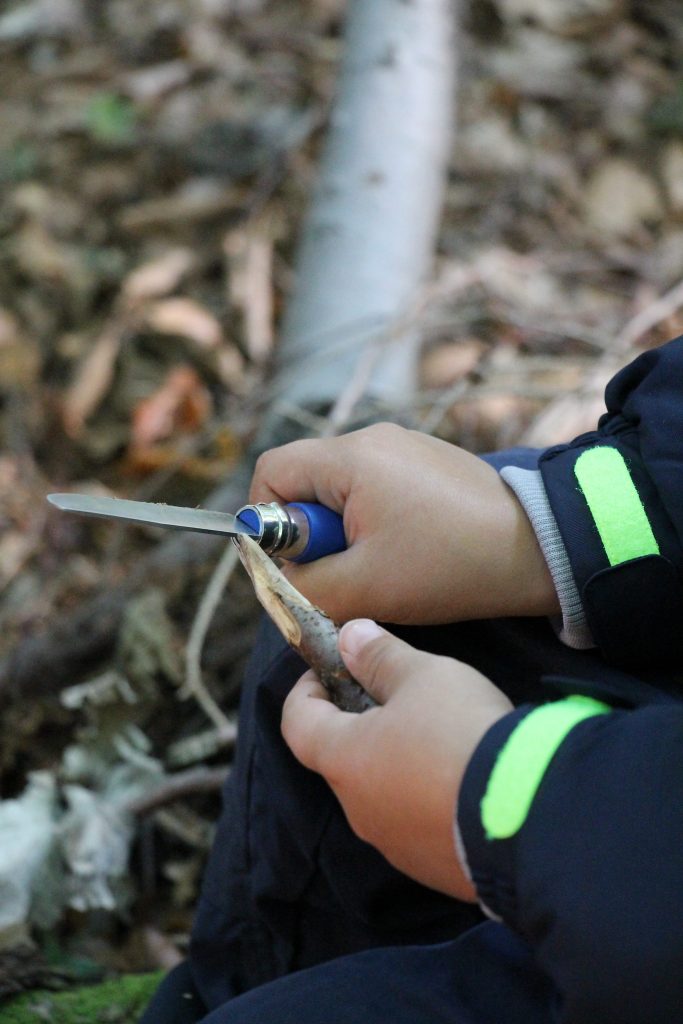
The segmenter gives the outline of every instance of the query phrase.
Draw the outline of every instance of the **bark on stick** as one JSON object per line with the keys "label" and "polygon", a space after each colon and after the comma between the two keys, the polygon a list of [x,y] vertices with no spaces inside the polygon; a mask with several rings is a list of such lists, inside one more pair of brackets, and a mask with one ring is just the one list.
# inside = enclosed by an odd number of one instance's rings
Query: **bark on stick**
{"label": "bark on stick", "polygon": [[288,581],[274,563],[249,536],[241,536],[234,539],[243,564],[251,578],[259,601],[289,644],[316,673],[335,704],[345,711],[360,712],[374,705],[374,701],[346,669],[338,650],[338,629],[334,622],[319,608],[311,603]]}

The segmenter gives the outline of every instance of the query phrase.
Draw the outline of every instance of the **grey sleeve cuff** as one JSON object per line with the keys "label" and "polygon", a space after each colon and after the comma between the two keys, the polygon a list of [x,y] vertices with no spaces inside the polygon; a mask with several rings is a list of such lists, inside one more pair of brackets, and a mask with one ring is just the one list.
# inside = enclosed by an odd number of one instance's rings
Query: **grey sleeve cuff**
{"label": "grey sleeve cuff", "polygon": [[[469,865],[466,851],[457,818],[457,809],[455,812],[453,828],[455,849],[465,876],[474,887],[474,883]],[[486,916],[497,923],[502,923],[502,918],[494,913],[483,901],[478,898],[479,907]]]}
{"label": "grey sleeve cuff", "polygon": [[528,516],[537,538],[554,583],[560,604],[562,616],[553,622],[559,637],[567,646],[577,649],[587,649],[595,646],[587,621],[565,547],[547,497],[540,471],[508,466],[500,470],[500,476],[513,490]]}

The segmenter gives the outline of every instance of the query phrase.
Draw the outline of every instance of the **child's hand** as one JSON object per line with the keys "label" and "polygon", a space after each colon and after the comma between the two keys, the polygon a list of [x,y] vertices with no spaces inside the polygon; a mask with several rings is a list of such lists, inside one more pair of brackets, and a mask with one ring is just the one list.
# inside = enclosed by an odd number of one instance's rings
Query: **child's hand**
{"label": "child's hand", "polygon": [[399,870],[428,886],[467,901],[476,897],[456,854],[453,835],[453,818],[462,778],[470,756],[489,727],[513,708],[506,696],[477,671],[461,662],[420,652],[365,619],[347,624],[341,631],[340,649],[347,667],[381,705],[360,714],[343,713],[333,705],[312,671],[304,674],[285,701],[282,723],[283,736],[297,758],[307,767],[323,775],[338,798],[354,832],[373,845]]}
{"label": "child's hand", "polygon": [[257,462],[249,501],[317,501],[343,514],[348,550],[302,566],[290,564],[285,571],[293,584],[340,623],[360,615],[402,624],[437,623],[485,617],[552,614],[560,610],[554,585],[526,514],[514,494],[491,467],[478,458],[446,442],[390,424],[382,424],[333,439],[299,441],[267,452]]}

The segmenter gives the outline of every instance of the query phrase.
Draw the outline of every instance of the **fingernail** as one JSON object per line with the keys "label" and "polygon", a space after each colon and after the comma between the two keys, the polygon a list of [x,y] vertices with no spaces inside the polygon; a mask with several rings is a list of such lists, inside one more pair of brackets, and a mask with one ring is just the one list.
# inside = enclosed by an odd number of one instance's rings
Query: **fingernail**
{"label": "fingernail", "polygon": [[357,619],[346,623],[340,631],[339,644],[340,651],[354,656],[360,653],[366,644],[385,634],[385,631],[372,620],[368,619]]}

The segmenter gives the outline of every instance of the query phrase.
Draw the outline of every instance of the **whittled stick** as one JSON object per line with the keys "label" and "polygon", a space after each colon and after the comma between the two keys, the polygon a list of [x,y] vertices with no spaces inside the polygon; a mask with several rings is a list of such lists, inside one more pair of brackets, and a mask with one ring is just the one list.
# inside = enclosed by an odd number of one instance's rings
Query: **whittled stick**
{"label": "whittled stick", "polygon": [[241,535],[234,538],[242,563],[251,577],[258,599],[289,644],[316,673],[335,704],[344,711],[361,712],[374,705],[374,701],[347,670],[340,656],[337,643],[339,630],[331,618],[305,598],[284,576],[271,559],[251,537]]}

